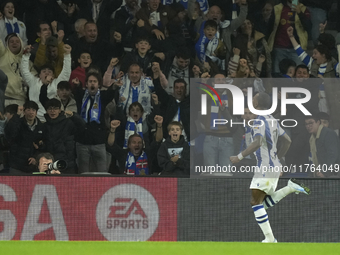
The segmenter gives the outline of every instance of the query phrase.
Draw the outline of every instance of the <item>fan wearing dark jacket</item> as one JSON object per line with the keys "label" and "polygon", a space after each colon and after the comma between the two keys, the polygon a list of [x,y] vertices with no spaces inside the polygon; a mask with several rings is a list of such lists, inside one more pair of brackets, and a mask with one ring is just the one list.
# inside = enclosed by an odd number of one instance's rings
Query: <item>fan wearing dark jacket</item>
{"label": "fan wearing dark jacket", "polygon": [[78,172],[82,173],[91,171],[90,170],[89,166],[91,158],[94,161],[96,170],[98,172],[107,172],[106,159],[106,150],[107,132],[108,132],[105,120],[105,110],[107,105],[114,100],[117,102],[118,93],[114,90],[100,90],[102,83],[102,77],[97,73],[88,73],[86,80],[86,90],[83,90],[79,84],[75,96],[78,112],[82,120],[86,122],[84,126],[77,126],[77,132],[75,136],[77,156],[78,158]]}
{"label": "fan wearing dark jacket", "polygon": [[159,149],[157,154],[158,162],[161,168],[163,168],[161,174],[164,175],[189,176],[190,174],[189,165],[190,167],[190,149],[188,143],[184,139],[182,135],[183,126],[177,121],[172,121],[168,126],[168,132],[169,136],[166,141],[162,143]]}
{"label": "fan wearing dark jacket", "polygon": [[37,117],[38,105],[33,101],[29,101],[24,104],[24,115],[21,119],[18,115],[14,115],[8,123],[5,128],[5,136],[9,144],[10,148],[10,174],[20,175],[21,174],[29,174],[36,170],[35,163],[35,158],[41,151],[41,147],[44,133],[45,133],[44,127]]}
{"label": "fan wearing dark jacket", "polygon": [[[47,114],[45,114],[46,122],[44,125],[46,130],[43,141],[44,141],[44,150],[52,154],[55,160],[65,160],[67,163],[67,168],[60,173],[65,174],[76,174],[76,162],[75,143],[74,138],[76,131],[76,126],[72,119],[73,118],[77,118],[72,112],[67,112],[61,111],[61,103],[58,99],[54,98],[49,100],[48,100],[44,106],[46,110]],[[72,118],[68,118],[68,117],[72,116]]]}
{"label": "fan wearing dark jacket", "polygon": [[[164,117],[163,134],[169,133],[166,128],[169,123],[173,121],[179,121],[183,126],[183,135],[186,141],[190,141],[190,97],[186,96],[186,92],[187,84],[184,79],[178,79],[174,81],[174,89],[173,96],[168,94],[163,88],[160,83],[159,75],[160,71],[159,64],[157,63],[152,67],[153,73],[153,82],[155,89],[155,91],[161,104],[161,108],[162,116]],[[165,138],[168,136],[165,134]]]}

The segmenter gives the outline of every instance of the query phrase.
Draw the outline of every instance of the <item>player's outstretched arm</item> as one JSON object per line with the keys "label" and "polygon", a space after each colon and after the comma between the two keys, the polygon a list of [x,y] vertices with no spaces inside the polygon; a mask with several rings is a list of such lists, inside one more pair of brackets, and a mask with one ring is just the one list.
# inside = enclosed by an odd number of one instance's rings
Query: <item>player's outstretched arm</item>
{"label": "player's outstretched arm", "polygon": [[232,156],[230,157],[230,161],[234,164],[238,163],[241,160],[245,157],[258,150],[261,146],[263,138],[261,135],[256,135],[258,136],[255,136],[252,143],[243,151],[237,156]]}
{"label": "player's outstretched arm", "polygon": [[279,137],[279,141],[281,145],[279,149],[278,148],[278,153],[277,153],[279,160],[281,160],[283,156],[284,157],[290,146],[291,142],[291,140],[289,136],[285,133],[285,134]]}

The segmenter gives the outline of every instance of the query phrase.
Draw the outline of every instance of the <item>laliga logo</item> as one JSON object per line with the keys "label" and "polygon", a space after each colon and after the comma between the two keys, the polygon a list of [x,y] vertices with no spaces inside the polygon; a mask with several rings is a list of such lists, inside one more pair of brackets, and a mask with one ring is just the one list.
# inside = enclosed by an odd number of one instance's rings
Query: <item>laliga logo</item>
{"label": "laliga logo", "polygon": [[110,241],[147,241],[153,234],[157,228],[159,220],[159,211],[157,203],[153,196],[145,189],[137,185],[131,184],[122,184],[114,187],[107,191],[102,197],[98,203],[96,213],[97,226],[105,238]]}
{"label": "laliga logo", "polygon": [[[286,116],[286,106],[289,104],[294,104],[297,108],[301,110],[304,115],[312,115],[302,104],[308,102],[311,97],[311,93],[307,89],[295,87],[296,88],[288,87],[281,87],[281,115]],[[244,95],[241,89],[234,85],[228,84],[215,84],[216,89],[229,89],[233,96],[233,115],[244,115]],[[277,107],[278,101],[277,95],[278,91],[277,87],[273,87],[272,100],[273,102],[271,108],[267,110],[258,110],[254,108],[252,100],[253,96],[253,88],[248,86],[248,92],[247,96],[248,100],[247,104],[249,109],[253,114],[260,115],[269,115],[275,112]],[[201,115],[207,115],[207,95],[202,93],[201,98]],[[307,96],[304,98],[293,98],[295,99],[286,98],[286,93],[302,93]],[[215,93],[218,98],[221,105],[222,105],[221,99],[215,89],[210,86],[203,83],[199,83],[208,87]],[[225,124],[229,121],[221,119],[214,119],[214,128],[215,124]],[[216,105],[216,101],[211,93],[205,89],[199,88],[204,91],[212,97]],[[294,119],[290,119],[291,121],[295,121],[296,127],[297,123]],[[283,122],[287,120],[283,120]]]}

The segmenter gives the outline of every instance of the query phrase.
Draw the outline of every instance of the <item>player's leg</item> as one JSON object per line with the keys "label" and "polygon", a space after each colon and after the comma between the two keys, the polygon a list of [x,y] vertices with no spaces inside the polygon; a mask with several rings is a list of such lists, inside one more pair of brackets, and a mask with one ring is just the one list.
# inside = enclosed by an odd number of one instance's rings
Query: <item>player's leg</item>
{"label": "player's leg", "polygon": [[264,199],[263,204],[265,209],[272,207],[276,204],[282,199],[288,195],[295,192],[296,194],[303,193],[309,195],[310,193],[310,189],[303,184],[298,182],[296,179],[290,179],[288,182],[287,186],[284,187],[270,195],[266,195]]}
{"label": "player's leg", "polygon": [[262,203],[263,203],[266,194],[264,191],[257,189],[251,189],[251,202],[252,208],[254,212],[255,218],[262,231],[265,236],[265,240],[262,242],[275,242],[276,240],[274,237],[268,218],[268,216],[264,207]]}

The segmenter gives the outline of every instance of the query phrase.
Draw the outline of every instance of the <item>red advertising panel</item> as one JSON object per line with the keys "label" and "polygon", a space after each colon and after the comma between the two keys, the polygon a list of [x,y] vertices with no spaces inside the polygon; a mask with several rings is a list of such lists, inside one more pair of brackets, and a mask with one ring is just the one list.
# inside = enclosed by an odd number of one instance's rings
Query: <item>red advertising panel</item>
{"label": "red advertising panel", "polygon": [[177,241],[177,179],[169,178],[87,177],[27,176],[17,177],[7,176],[0,178],[0,240],[99,240],[122,241]]}

